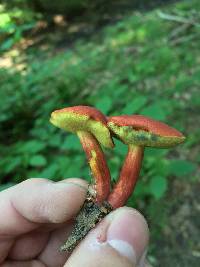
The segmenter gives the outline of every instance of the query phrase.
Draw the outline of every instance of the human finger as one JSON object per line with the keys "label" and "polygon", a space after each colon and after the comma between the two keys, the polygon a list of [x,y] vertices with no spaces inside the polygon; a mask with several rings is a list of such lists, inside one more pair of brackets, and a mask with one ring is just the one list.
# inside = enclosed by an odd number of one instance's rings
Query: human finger
{"label": "human finger", "polygon": [[20,243],[26,244],[23,249],[25,257],[21,251],[20,253],[21,259],[25,259],[30,258],[30,254],[35,256],[41,251],[45,245],[45,239],[41,237],[44,242],[40,242],[40,246],[37,246],[37,241],[34,235],[30,237],[32,231],[45,226],[49,227],[50,224],[56,228],[61,223],[68,221],[78,212],[85,199],[87,189],[87,185],[82,179],[69,179],[68,181],[64,180],[64,182],[54,183],[46,179],[30,179],[26,181],[0,193],[0,214],[2,214],[0,222],[0,262],[1,264],[10,252],[11,258],[15,259],[18,249]]}
{"label": "human finger", "polygon": [[84,201],[86,194],[87,188],[84,181],[80,180],[79,185],[76,179],[76,183],[70,182],[54,183],[46,179],[32,178],[21,183],[11,188],[0,193],[0,214],[3,214],[0,223],[0,235],[15,235],[24,233],[33,229],[39,225],[37,224],[50,223],[61,223],[70,219],[78,212]]}
{"label": "human finger", "polygon": [[124,207],[113,212],[109,215],[93,230],[87,236],[74,251],[64,266],[67,267],[79,267],[83,266],[92,267],[94,266],[99,267],[126,267],[141,266],[141,261],[148,245],[149,233],[147,224],[144,218],[140,213],[133,209]]}

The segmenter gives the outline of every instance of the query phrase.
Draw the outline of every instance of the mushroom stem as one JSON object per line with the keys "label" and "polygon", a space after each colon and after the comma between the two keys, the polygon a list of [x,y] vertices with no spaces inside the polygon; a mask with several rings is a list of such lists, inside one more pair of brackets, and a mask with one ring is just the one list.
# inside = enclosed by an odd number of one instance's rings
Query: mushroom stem
{"label": "mushroom stem", "polygon": [[115,209],[124,205],[132,193],[139,176],[140,170],[144,152],[144,148],[141,146],[137,146],[132,144],[128,146],[128,152],[125,159],[124,163],[120,172],[120,176],[113,190],[110,194],[108,198],[108,201],[114,209]]}
{"label": "mushroom stem", "polygon": [[111,180],[109,168],[108,168],[104,154],[100,146],[100,145],[96,139],[93,135],[86,131],[78,131],[77,134],[79,138],[83,148],[86,154],[91,171],[94,178],[95,184],[96,198],[96,202],[100,204],[101,203],[105,200],[106,200],[110,192],[110,180]]}

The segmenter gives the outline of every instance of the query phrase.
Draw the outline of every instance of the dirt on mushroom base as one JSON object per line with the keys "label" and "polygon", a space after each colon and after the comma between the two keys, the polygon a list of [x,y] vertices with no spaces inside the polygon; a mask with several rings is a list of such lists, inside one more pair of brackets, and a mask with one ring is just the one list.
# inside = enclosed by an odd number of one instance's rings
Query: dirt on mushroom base
{"label": "dirt on mushroom base", "polygon": [[71,233],[66,242],[59,250],[64,251],[71,252],[78,244],[87,234],[89,231],[95,227],[97,223],[98,223],[107,215],[112,211],[112,209],[111,205],[107,202],[106,201],[101,204],[102,205],[97,205],[93,199],[91,197],[90,193],[88,193],[88,196],[85,201],[79,213],[76,218],[74,227]]}

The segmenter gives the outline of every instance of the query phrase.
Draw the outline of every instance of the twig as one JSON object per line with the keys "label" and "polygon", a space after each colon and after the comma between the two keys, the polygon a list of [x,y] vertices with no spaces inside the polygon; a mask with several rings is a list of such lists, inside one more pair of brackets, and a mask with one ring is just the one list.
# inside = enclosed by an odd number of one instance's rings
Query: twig
{"label": "twig", "polygon": [[170,34],[169,38],[170,40],[174,39],[178,36],[183,33],[191,27],[193,26],[189,24],[182,24],[180,25],[173,30]]}
{"label": "twig", "polygon": [[183,36],[172,41],[171,42],[172,45],[177,45],[181,43],[191,41],[195,39],[198,35],[197,32],[196,34],[192,34],[187,36]]}
{"label": "twig", "polygon": [[200,27],[200,24],[196,22],[193,20],[178,16],[165,13],[161,11],[157,11],[158,16],[163,19],[171,21],[174,21],[180,23],[188,24],[198,27]]}

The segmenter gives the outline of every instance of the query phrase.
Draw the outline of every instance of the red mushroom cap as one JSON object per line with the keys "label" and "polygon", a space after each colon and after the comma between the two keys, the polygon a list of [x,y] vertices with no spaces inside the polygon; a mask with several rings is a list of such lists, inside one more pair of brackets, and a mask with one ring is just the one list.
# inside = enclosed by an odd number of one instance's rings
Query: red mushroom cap
{"label": "red mushroom cap", "polygon": [[68,107],[62,109],[56,110],[52,113],[57,114],[62,113],[66,113],[70,112],[79,115],[83,115],[87,116],[92,119],[100,122],[106,126],[107,126],[107,122],[106,118],[100,111],[93,107],[87,106],[81,106],[82,105],[78,106]]}
{"label": "red mushroom cap", "polygon": [[117,138],[121,139],[124,143],[128,144],[132,144],[144,146],[157,147],[171,147],[183,142],[185,138],[180,132],[173,128],[159,121],[154,120],[148,117],[141,115],[124,115],[120,116],[114,116],[108,118],[108,125],[110,129],[114,134]]}
{"label": "red mushroom cap", "polygon": [[107,121],[105,116],[98,110],[92,107],[86,106],[75,106],[73,107],[69,107],[58,110],[56,110],[52,112],[50,120],[52,124],[53,124],[58,127],[66,130],[71,132],[86,131],[92,133],[97,139],[100,143],[106,147],[112,147],[114,146],[110,132],[107,125]]}

